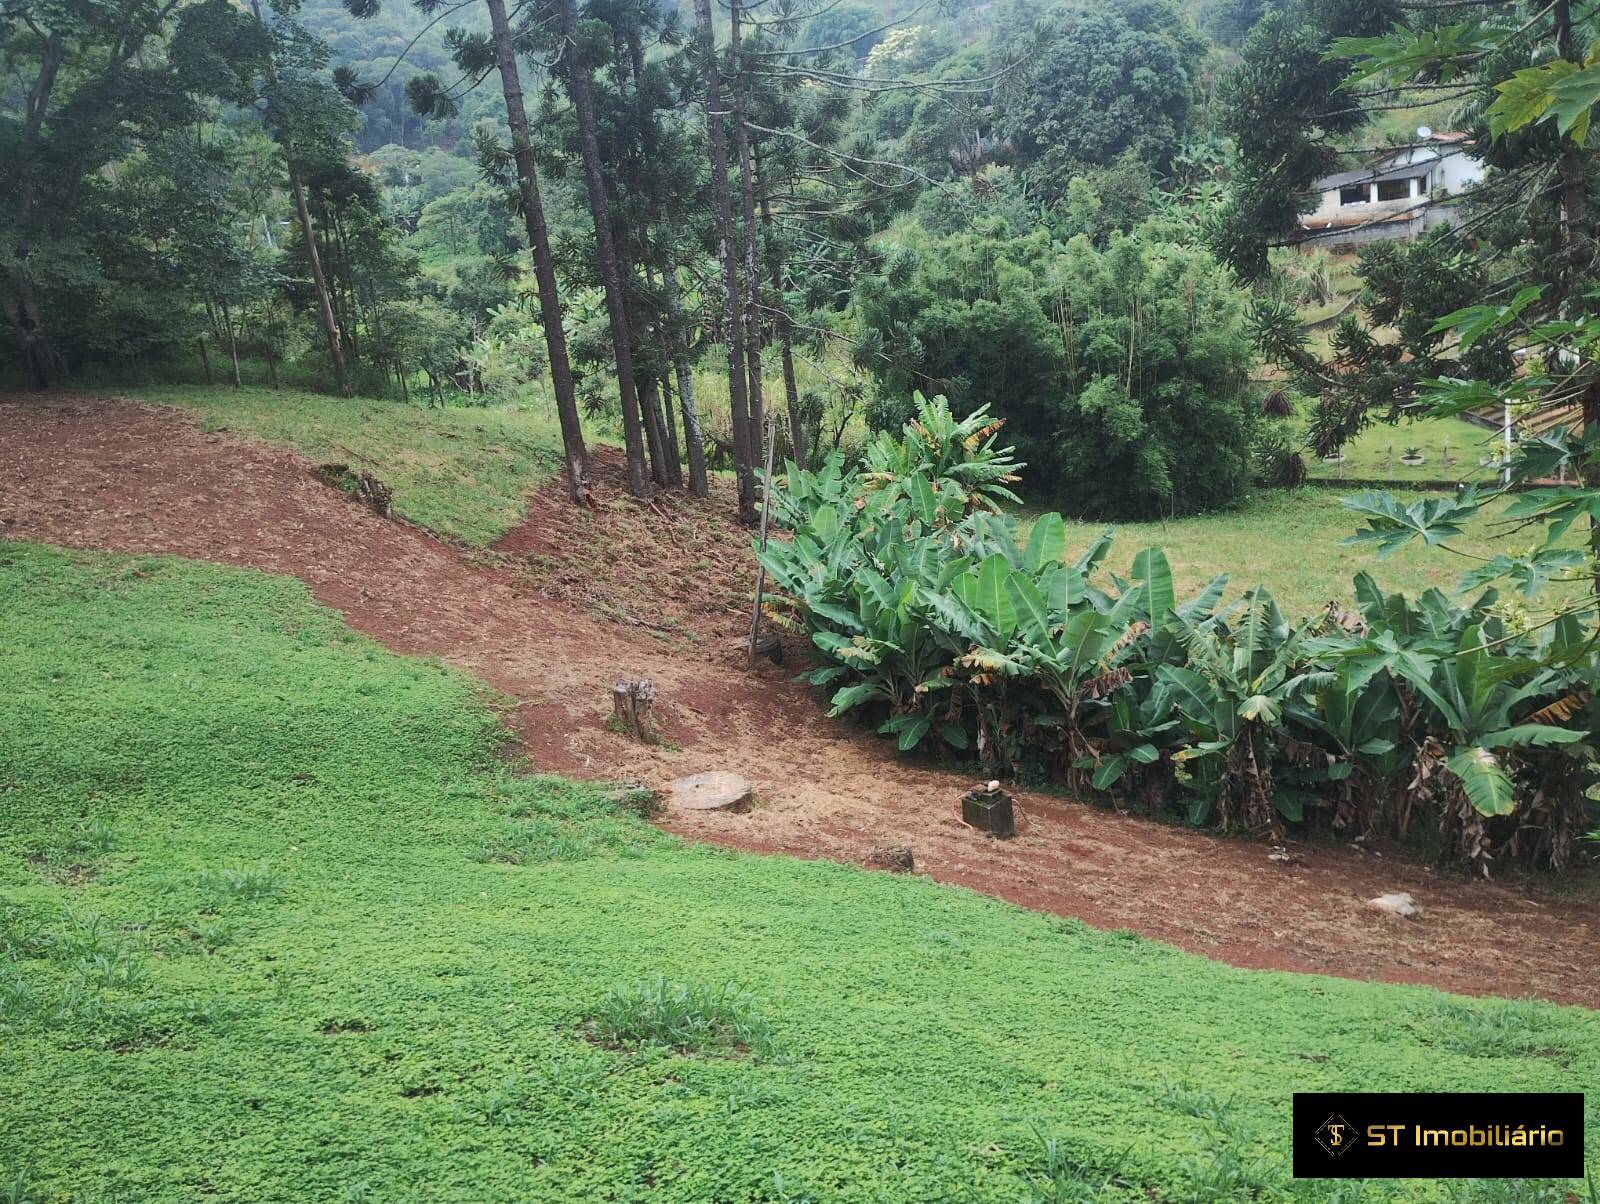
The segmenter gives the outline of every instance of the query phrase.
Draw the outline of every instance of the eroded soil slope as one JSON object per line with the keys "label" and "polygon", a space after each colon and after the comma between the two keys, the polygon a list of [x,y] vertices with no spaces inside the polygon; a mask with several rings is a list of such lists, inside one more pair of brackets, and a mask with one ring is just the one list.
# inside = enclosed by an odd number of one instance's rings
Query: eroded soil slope
{"label": "eroded soil slope", "polygon": [[[909,844],[921,872],[1032,907],[1140,932],[1237,965],[1307,971],[1600,1006],[1594,951],[1600,920],[1591,882],[1558,897],[1515,886],[1462,880],[1398,855],[1298,844],[1290,864],[1269,863],[1265,846],[1185,830],[1034,794],[1024,794],[1025,830],[1011,843],[991,842],[960,825],[952,809],[967,780],[896,760],[883,742],[824,715],[790,671],[765,664],[747,669],[734,647],[749,618],[748,534],[727,521],[732,499],[720,493],[708,507],[673,496],[643,507],[622,495],[614,460],[601,460],[595,512],[574,512],[553,488],[530,499],[527,520],[487,552],[468,555],[334,493],[298,455],[199,429],[190,414],[88,395],[0,396],[0,537],[127,552],[170,553],[297,576],[360,631],[403,653],[432,654],[476,674],[517,701],[508,717],[538,768],[658,786],[700,769],[732,769],[754,780],[759,804],[749,813],[670,816],[667,825],[684,836],[749,849],[864,863],[878,846]],[[667,744],[646,749],[605,729],[611,683],[625,676],[654,681]],[[1375,914],[1363,901],[1397,889],[1412,892],[1424,910],[1414,921]]]}

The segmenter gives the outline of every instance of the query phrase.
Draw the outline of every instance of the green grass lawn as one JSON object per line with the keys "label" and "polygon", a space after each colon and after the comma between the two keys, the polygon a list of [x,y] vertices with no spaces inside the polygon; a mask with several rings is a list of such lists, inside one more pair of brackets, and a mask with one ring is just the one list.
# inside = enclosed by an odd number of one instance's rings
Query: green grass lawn
{"label": "green grass lawn", "polygon": [[395,509],[408,519],[467,545],[485,546],[522,519],[526,494],[561,470],[559,426],[545,407],[430,408],[379,399],[343,399],[300,390],[167,385],[119,389],[122,395],[196,410],[206,430],[224,429],[295,449],[315,462],[343,462],[372,472],[395,490]]}
{"label": "green grass lawn", "polygon": [[[1339,543],[1360,525],[1357,515],[1340,505],[1340,491],[1309,488],[1295,491],[1261,490],[1241,510],[1165,521],[1112,524],[1085,522],[1068,522],[1068,557],[1088,546],[1109,524],[1115,532],[1115,544],[1105,566],[1126,576],[1136,551],[1155,544],[1165,549],[1181,590],[1196,590],[1218,572],[1230,573],[1230,595],[1261,582],[1276,596],[1287,617],[1305,616],[1334,599],[1350,606],[1353,596],[1351,581],[1356,571],[1367,569],[1384,589],[1415,595],[1432,586],[1451,594],[1459,577],[1473,562],[1447,552],[1414,545],[1382,560],[1366,547],[1342,547]],[[1481,515],[1453,545],[1477,555],[1500,550],[1490,517]],[[1019,513],[1019,537],[1025,541],[1037,508],[1027,508]],[[1424,495],[1396,490],[1396,497],[1408,501]]]}
{"label": "green grass lawn", "polygon": [[1293,1089],[1580,1090],[1600,1082],[1600,1014],[1533,1003],[1461,1000],[1426,990],[1231,969],[1123,933],[1102,933],[928,881],[684,845],[659,834],[593,788],[521,775],[506,761],[492,706],[471,680],[430,661],[401,659],[352,634],[291,580],[185,562],[73,553],[0,545],[0,979],[0,1198],[13,1201],[630,1200],[1558,1200],[1559,1185],[1295,1182],[1285,1162]]}
{"label": "green grass lawn", "polygon": [[[1392,426],[1385,423],[1373,423],[1345,447],[1343,464],[1325,462],[1306,452],[1308,470],[1313,477],[1329,479],[1348,478],[1366,480],[1393,481],[1402,486],[1409,481],[1489,481],[1496,470],[1479,464],[1483,456],[1497,457],[1500,451],[1499,434],[1457,418],[1417,420]],[[1420,448],[1425,462],[1410,467],[1400,461],[1407,448]]]}

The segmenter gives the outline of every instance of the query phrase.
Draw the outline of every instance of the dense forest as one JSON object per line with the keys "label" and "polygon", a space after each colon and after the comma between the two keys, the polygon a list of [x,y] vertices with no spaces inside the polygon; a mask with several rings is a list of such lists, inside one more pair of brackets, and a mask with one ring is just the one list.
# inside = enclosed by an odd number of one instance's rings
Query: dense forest
{"label": "dense forest", "polygon": [[[704,494],[707,470],[733,469],[747,521],[767,446],[801,466],[828,450],[854,457],[872,431],[899,429],[919,392],[1006,419],[1039,500],[1105,518],[1171,515],[1237,505],[1255,483],[1292,482],[1374,421],[1393,420],[1447,376],[1498,397],[1529,353],[1528,323],[1576,320],[1593,268],[1593,159],[1585,154],[1592,18],[1581,6],[1265,0],[963,3],[766,0],[712,4],[459,2],[134,0],[99,6],[6,0],[0,145],[9,164],[0,242],[17,375],[32,383],[141,374],[305,385],[420,404],[542,403],[560,416],[573,498],[589,489],[585,430],[621,436],[631,493],[683,486]],[[1357,265],[1362,301],[1314,348],[1298,308],[1326,282],[1292,246],[1318,176],[1410,144],[1429,123],[1469,135],[1491,166],[1456,220],[1416,241],[1373,244]],[[1542,358],[1579,367],[1517,390],[1597,413],[1579,328]],[[1465,339],[1439,318],[1530,290],[1517,318]],[[1578,464],[1588,452],[1577,444],[1550,454]]]}

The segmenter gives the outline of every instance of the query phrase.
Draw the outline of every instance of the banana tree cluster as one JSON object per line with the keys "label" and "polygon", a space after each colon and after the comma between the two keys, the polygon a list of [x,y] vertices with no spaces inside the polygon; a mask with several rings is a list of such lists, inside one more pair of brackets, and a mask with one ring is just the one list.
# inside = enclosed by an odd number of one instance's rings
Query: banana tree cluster
{"label": "banana tree cluster", "polygon": [[1585,829],[1600,709],[1593,692],[1597,663],[1593,634],[1571,616],[1529,634],[1507,631],[1489,590],[1462,607],[1432,589],[1413,602],[1358,575],[1354,611],[1336,607],[1292,625],[1260,586],[1230,601],[1226,575],[1181,598],[1162,550],[1140,550],[1126,579],[1105,569],[1111,533],[1070,557],[1060,515],[1040,515],[1023,544],[998,509],[1018,468],[984,412],[956,421],[941,399],[919,400],[918,417],[897,440],[880,435],[862,469],[847,470],[836,455],[811,472],[790,466],[772,493],[777,516],[791,534],[758,553],[776,590],[768,613],[809,636],[817,652],[806,680],[827,693],[831,713],[868,720],[904,750],[978,760],[988,769],[1048,776],[1079,791],[1228,828],[1281,833],[1291,826],[1437,841],[1442,854],[1482,867],[1502,854],[1559,867]]}

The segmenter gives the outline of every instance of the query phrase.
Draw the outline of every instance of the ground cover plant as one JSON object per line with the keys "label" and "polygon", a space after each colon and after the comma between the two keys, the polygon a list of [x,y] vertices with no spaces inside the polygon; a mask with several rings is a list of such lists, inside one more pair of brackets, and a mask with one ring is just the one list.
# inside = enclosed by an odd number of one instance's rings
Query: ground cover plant
{"label": "ground cover plant", "polygon": [[538,406],[459,406],[428,408],[369,398],[342,398],[296,389],[205,387],[143,386],[121,390],[126,396],[197,411],[204,429],[229,431],[292,448],[315,463],[345,464],[353,470],[370,472],[395,492],[394,513],[450,539],[473,546],[485,546],[522,519],[525,495],[561,470],[560,440],[553,412]]}
{"label": "ground cover plant", "polygon": [[[1123,933],[1102,933],[952,888],[823,863],[736,855],[666,839],[597,788],[509,772],[492,712],[474,682],[430,662],[398,658],[353,635],[292,581],[172,560],[70,553],[9,543],[1,549],[0,753],[0,1183],[19,1200],[585,1199],[1327,1199],[1321,1184],[1293,1182],[1287,1167],[1288,1092],[1300,1089],[1580,1090],[1600,1076],[1600,1022],[1579,1008],[1453,998],[1433,991],[1230,969]],[[1553,1198],[1577,1184],[1446,1186],[1416,1181],[1358,1185],[1348,1200]],[[515,865],[478,856],[516,824],[545,825],[569,838],[556,855]],[[59,849],[94,874],[63,880],[35,857]],[[733,1034],[691,1055],[678,1030]],[[623,1041],[597,1041],[591,1025],[610,1017]]]}
{"label": "ground cover plant", "polygon": [[[1588,624],[1572,613],[1529,623],[1520,605],[1538,597],[1544,579],[1524,574],[1524,596],[1508,615],[1486,571],[1464,605],[1433,589],[1411,600],[1357,573],[1351,606],[1336,605],[1291,624],[1269,591],[1255,585],[1229,604],[1222,573],[1183,598],[1161,548],[1139,550],[1127,578],[1098,571],[1112,544],[1108,533],[1070,559],[1061,517],[1042,514],[1019,547],[993,496],[1016,468],[985,411],[958,422],[942,399],[918,400],[918,414],[899,438],[880,434],[865,473],[847,472],[835,457],[814,473],[789,467],[778,510],[795,535],[758,553],[778,590],[778,615],[807,631],[821,658],[807,680],[831,691],[832,715],[857,711],[897,738],[900,749],[946,746],[1013,773],[1033,772],[1204,823],[1281,835],[1289,824],[1395,838],[1427,831],[1448,858],[1485,870],[1501,855],[1559,868],[1573,860],[1577,840],[1594,822],[1588,806],[1600,709],[1592,693],[1597,651]],[[1452,534],[1441,500],[1398,505],[1375,495],[1361,509],[1401,528],[1397,537],[1376,529],[1357,538],[1382,545],[1424,525]]]}

